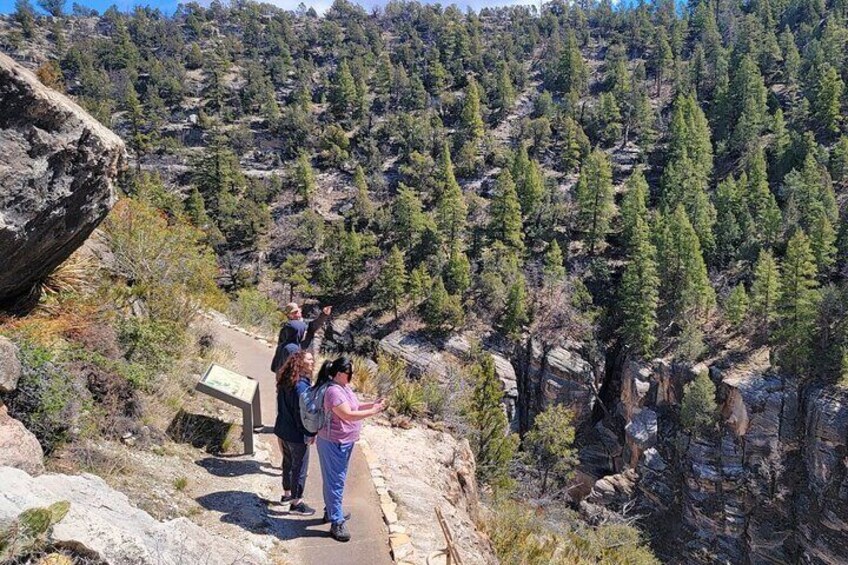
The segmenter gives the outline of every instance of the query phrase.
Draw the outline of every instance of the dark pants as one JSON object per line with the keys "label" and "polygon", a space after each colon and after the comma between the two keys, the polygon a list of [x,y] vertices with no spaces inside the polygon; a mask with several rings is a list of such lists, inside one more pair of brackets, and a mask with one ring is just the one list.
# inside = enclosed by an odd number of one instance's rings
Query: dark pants
{"label": "dark pants", "polygon": [[302,443],[290,442],[282,440],[282,485],[284,491],[291,491],[293,498],[298,499],[303,496],[307,475],[309,455],[309,448],[308,444]]}

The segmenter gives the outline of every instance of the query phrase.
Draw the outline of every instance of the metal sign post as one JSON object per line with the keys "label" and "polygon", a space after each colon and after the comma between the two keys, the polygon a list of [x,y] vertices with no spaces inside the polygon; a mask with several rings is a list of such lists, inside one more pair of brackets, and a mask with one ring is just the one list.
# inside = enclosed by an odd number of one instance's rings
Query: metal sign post
{"label": "metal sign post", "polygon": [[196,390],[242,409],[245,454],[254,454],[253,430],[262,426],[261,406],[258,382],[249,377],[239,374],[214,363],[212,363],[196,386]]}

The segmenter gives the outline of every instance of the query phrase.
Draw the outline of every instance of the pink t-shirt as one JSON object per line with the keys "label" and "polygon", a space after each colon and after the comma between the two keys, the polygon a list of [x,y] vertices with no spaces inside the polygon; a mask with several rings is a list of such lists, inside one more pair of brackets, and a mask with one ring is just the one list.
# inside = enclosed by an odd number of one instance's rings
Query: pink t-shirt
{"label": "pink t-shirt", "polygon": [[318,436],[326,440],[339,443],[350,443],[358,441],[360,435],[361,421],[350,422],[342,419],[332,412],[332,408],[347,402],[351,410],[357,410],[360,404],[355,394],[350,387],[333,384],[327,388],[324,398],[324,409],[330,416],[330,426],[319,429]]}

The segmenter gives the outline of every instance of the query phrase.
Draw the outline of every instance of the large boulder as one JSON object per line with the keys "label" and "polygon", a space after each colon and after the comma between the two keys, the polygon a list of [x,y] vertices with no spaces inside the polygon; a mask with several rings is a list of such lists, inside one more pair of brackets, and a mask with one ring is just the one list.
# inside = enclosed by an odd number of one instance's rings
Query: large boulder
{"label": "large boulder", "polygon": [[33,475],[44,472],[43,450],[36,437],[20,422],[9,415],[6,406],[0,405],[0,466],[8,466],[23,470]]}
{"label": "large boulder", "polygon": [[117,197],[114,183],[126,160],[125,146],[119,137],[103,126],[67,97],[42,85],[33,74],[0,52],[0,255],[3,259],[3,267],[0,271],[0,308],[20,308],[35,300],[37,285],[80,246],[107,214]]}
{"label": "large boulder", "polygon": [[9,393],[14,391],[17,387],[18,381],[21,375],[22,369],[18,355],[18,348],[12,341],[5,337],[0,336],[0,393]]}
{"label": "large boulder", "polygon": [[44,474],[35,478],[23,471],[9,467],[0,467],[0,521],[13,519],[23,510],[34,507],[44,507],[61,500],[70,501],[70,511],[54,528],[52,538],[60,546],[86,549],[112,565],[130,565],[192,563],[232,563],[255,564],[267,562],[267,558],[254,548],[241,546],[209,532],[184,517],[161,523],[147,513],[133,506],[125,495],[109,487],[101,478],[88,474],[76,476],[57,474]]}

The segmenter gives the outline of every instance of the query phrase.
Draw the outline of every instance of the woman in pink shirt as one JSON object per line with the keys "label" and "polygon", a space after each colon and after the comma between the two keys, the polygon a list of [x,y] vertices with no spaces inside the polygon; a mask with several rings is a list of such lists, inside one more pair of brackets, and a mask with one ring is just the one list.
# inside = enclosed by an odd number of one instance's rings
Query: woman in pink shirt
{"label": "woman in pink shirt", "polygon": [[325,506],[324,521],[332,524],[330,533],[335,540],[346,542],[351,538],[345,522],[350,517],[342,512],[342,501],[346,476],[354,444],[360,438],[361,420],[383,411],[384,401],[380,399],[373,403],[361,403],[349,385],[354,375],[351,361],[344,356],[333,361],[324,363],[318,376],[317,385],[328,384],[324,397],[324,410],[328,420],[327,425],[318,432],[316,444],[320,462],[323,481],[323,494]]}

